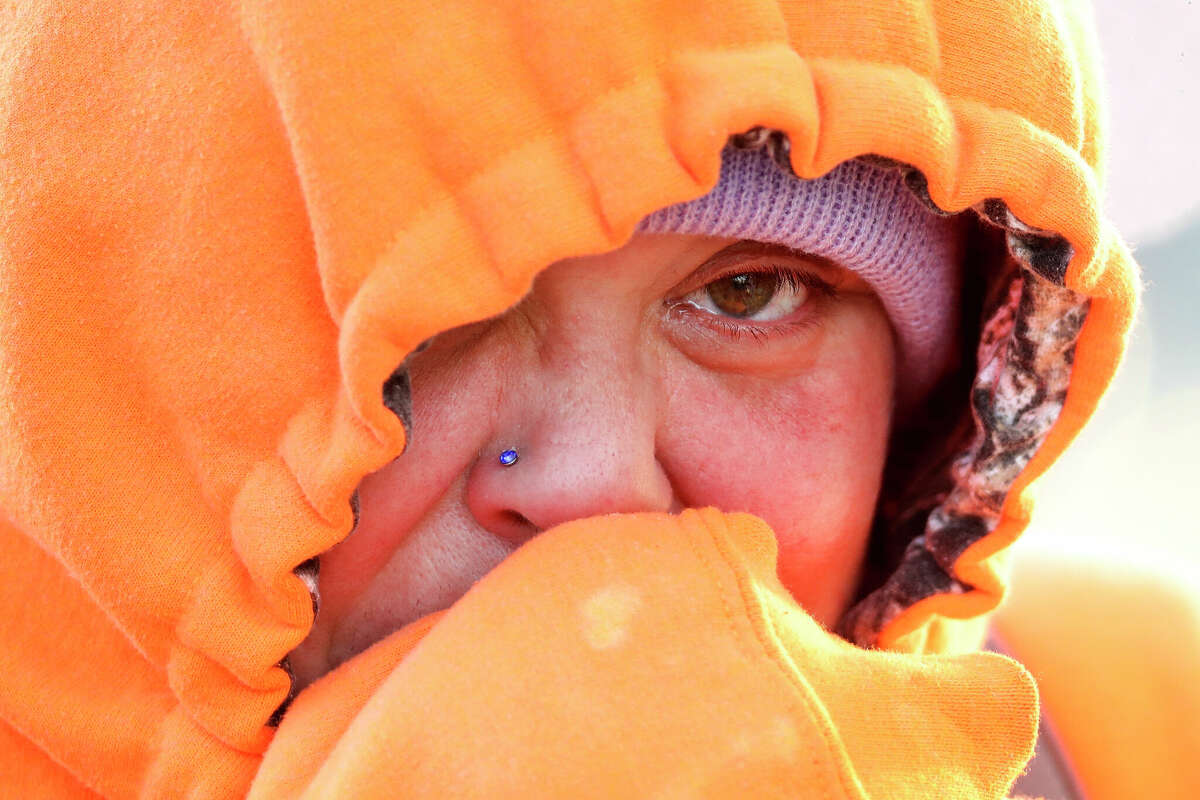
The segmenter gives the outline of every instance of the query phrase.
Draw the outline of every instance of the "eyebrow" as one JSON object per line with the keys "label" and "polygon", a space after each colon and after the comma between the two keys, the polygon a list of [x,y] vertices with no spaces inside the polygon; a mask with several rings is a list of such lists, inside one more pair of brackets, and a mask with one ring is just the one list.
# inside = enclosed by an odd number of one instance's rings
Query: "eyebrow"
{"label": "eyebrow", "polygon": [[705,265],[736,256],[745,257],[767,256],[771,255],[805,259],[833,268],[842,268],[839,264],[831,259],[781,244],[750,239],[742,239],[721,249],[704,261]]}

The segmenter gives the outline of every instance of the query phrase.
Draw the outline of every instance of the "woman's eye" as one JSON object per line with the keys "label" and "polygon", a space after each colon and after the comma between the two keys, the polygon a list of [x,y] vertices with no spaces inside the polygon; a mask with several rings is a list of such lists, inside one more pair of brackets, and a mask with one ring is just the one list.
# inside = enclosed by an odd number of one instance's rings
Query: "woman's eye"
{"label": "woman's eye", "polygon": [[807,288],[793,276],[774,272],[742,272],[724,276],[684,296],[679,300],[718,315],[760,321],[771,321],[781,319],[791,314],[804,303],[808,296]]}

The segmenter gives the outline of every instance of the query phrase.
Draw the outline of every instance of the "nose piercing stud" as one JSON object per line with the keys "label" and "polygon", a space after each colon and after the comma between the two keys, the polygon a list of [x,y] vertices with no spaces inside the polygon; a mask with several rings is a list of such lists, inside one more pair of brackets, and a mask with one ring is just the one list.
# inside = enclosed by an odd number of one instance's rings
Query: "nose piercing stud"
{"label": "nose piercing stud", "polygon": [[511,466],[519,460],[519,455],[516,449],[506,449],[499,454],[498,459],[502,466]]}

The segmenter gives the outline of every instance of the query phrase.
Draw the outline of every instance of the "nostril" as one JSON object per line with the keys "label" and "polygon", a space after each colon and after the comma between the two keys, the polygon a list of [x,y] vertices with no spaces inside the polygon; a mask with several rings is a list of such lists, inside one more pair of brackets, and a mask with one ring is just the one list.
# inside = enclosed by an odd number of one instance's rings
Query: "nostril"
{"label": "nostril", "polygon": [[541,529],[521,513],[507,509],[500,512],[499,518],[502,537],[519,545],[541,532]]}

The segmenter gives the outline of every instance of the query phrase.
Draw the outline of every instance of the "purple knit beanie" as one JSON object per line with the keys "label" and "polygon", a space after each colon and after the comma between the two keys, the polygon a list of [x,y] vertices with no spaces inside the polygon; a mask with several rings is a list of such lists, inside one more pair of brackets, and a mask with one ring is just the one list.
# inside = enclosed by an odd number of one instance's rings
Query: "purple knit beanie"
{"label": "purple knit beanie", "polygon": [[778,244],[828,258],[861,276],[878,296],[891,321],[897,344],[897,405],[903,412],[920,402],[953,361],[957,353],[958,303],[961,284],[962,230],[958,219],[933,213],[907,188],[899,171],[854,160],[844,162],[825,175],[812,180],[800,180],[784,171],[762,150],[747,150],[729,146],[723,150],[719,181],[712,191],[696,200],[663,208],[640,221],[637,232],[695,234],[747,239]]}

